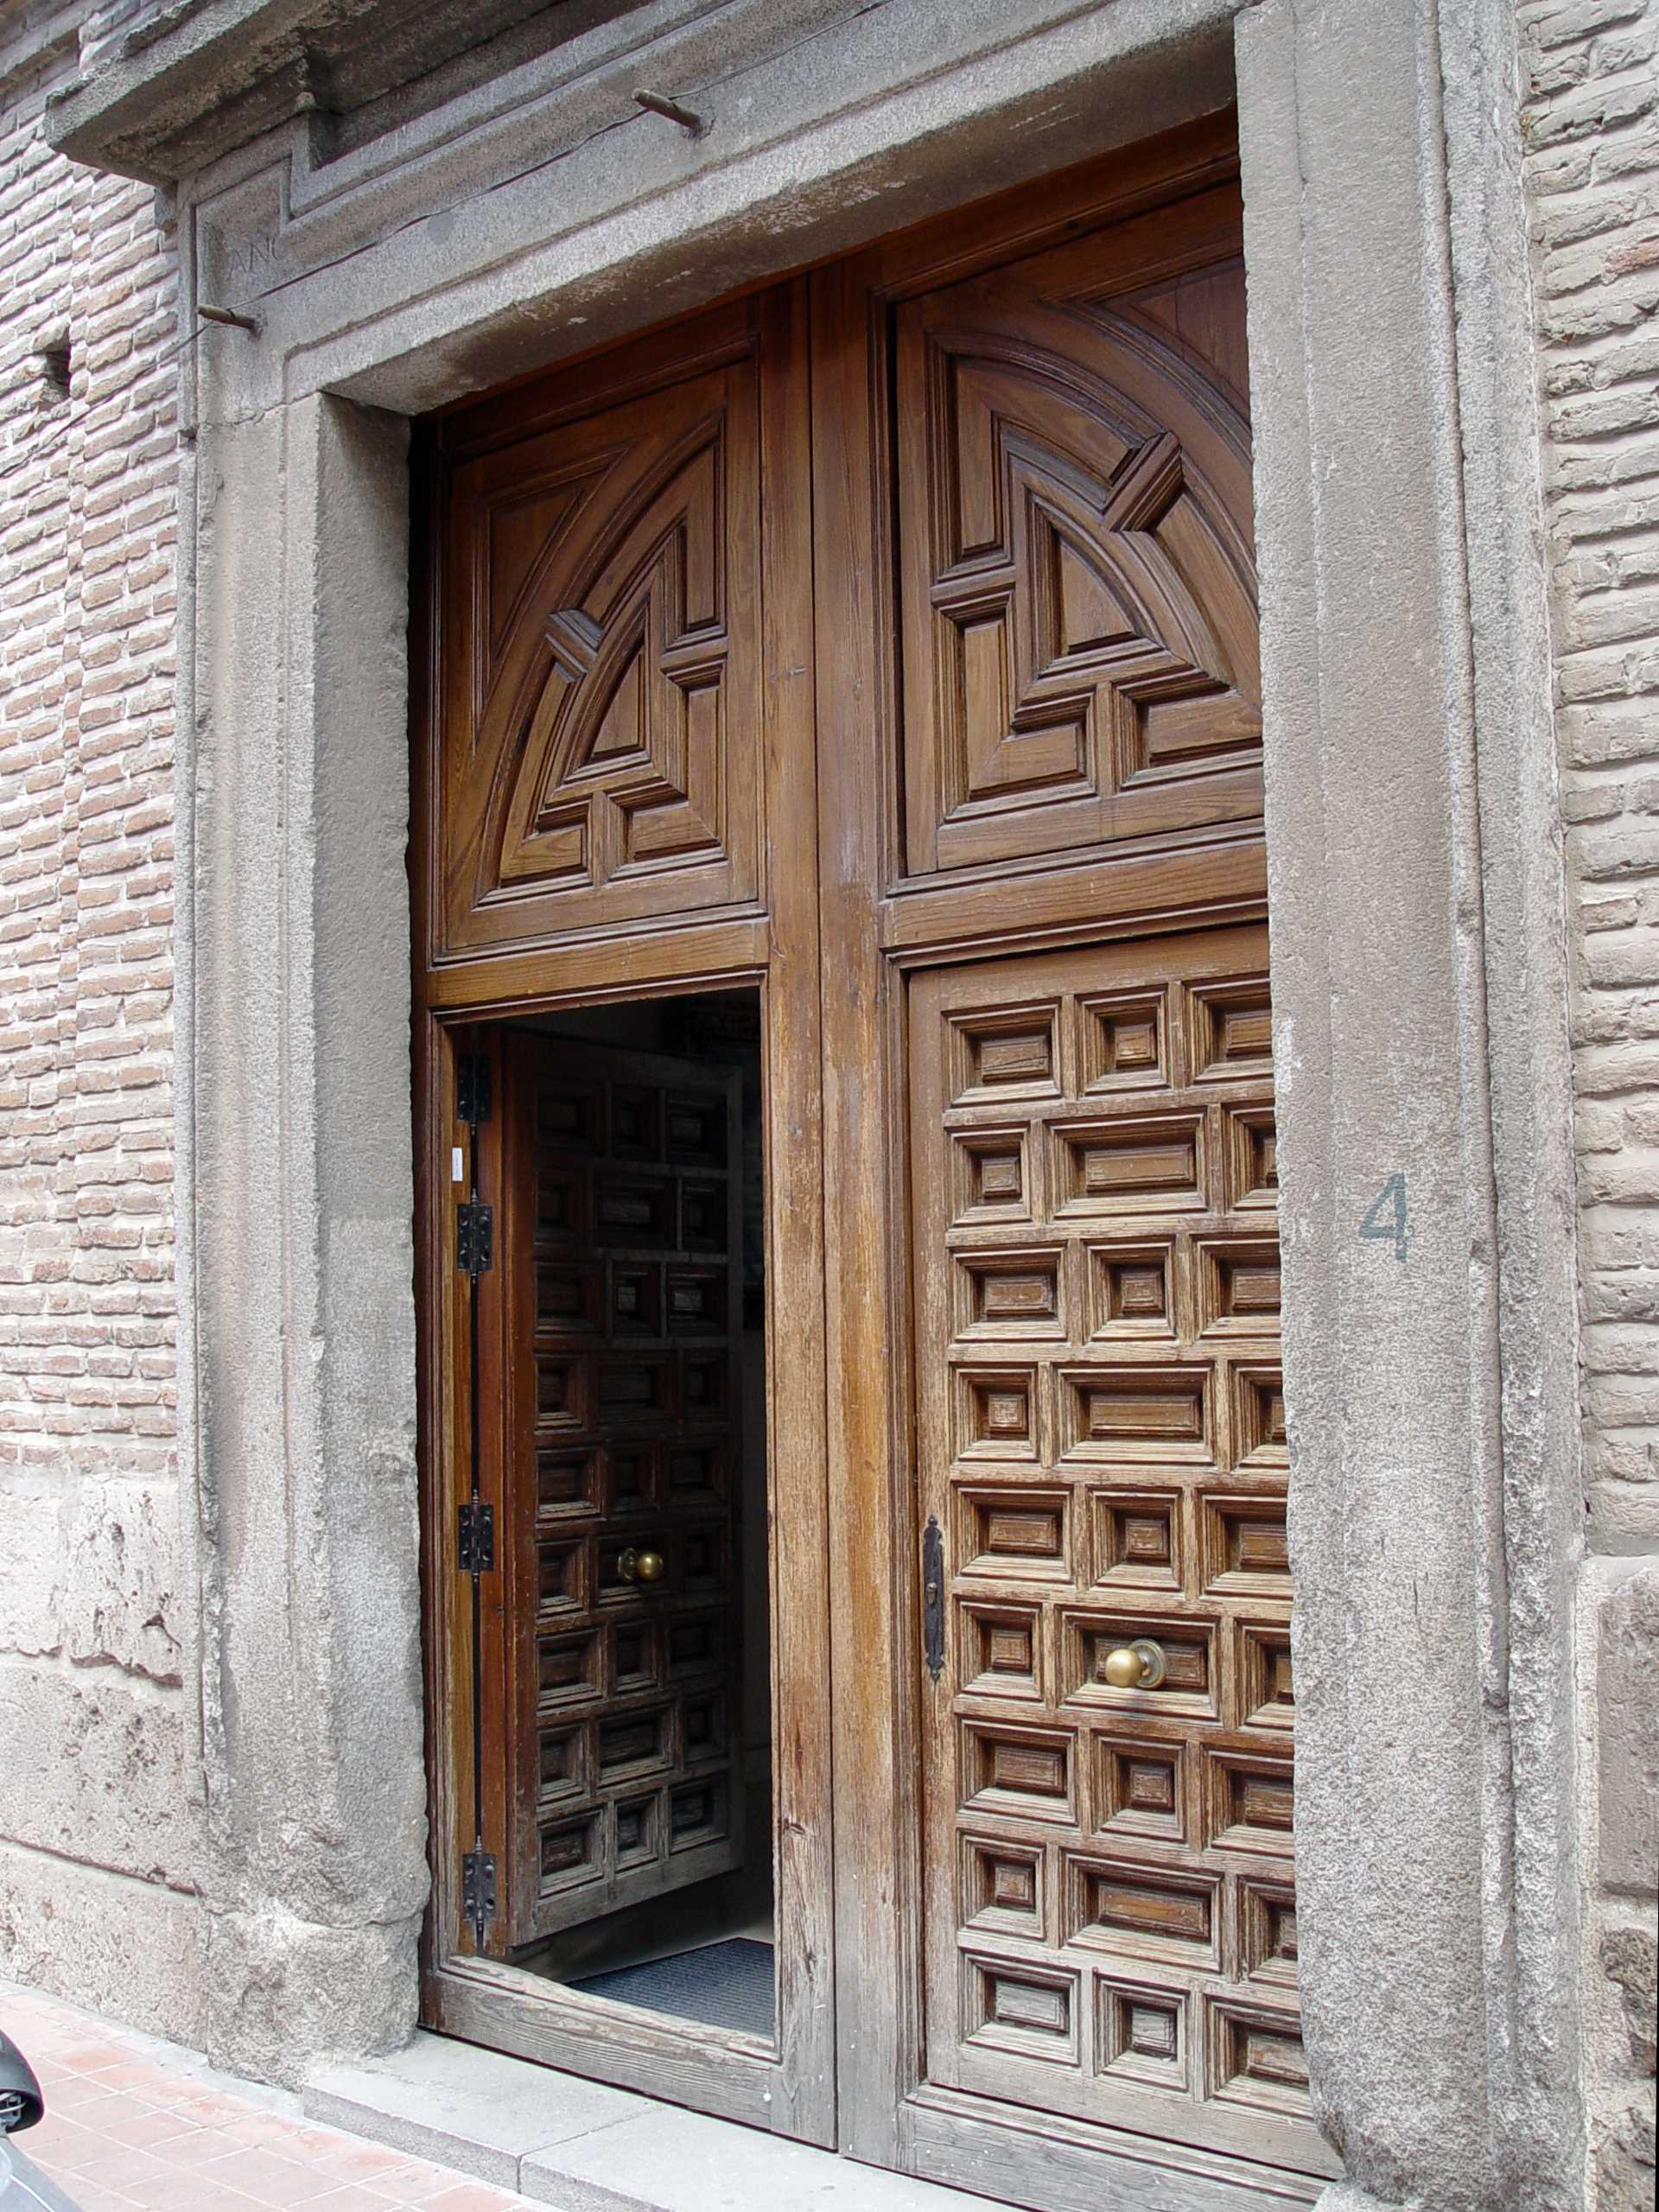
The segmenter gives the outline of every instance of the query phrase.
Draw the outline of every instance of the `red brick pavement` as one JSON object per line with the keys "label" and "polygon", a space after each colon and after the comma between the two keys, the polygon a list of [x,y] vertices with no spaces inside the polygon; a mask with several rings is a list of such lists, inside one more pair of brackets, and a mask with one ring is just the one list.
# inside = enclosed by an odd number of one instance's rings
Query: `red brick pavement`
{"label": "red brick pavement", "polygon": [[384,2212],[386,2207],[421,2207],[423,2212],[518,2212],[527,2200],[448,2170],[304,2120],[295,2099],[249,2085],[245,2093],[197,2060],[35,1993],[0,1988],[0,2023],[33,2063],[48,2107],[43,2122],[16,2139],[16,2145],[87,2212],[287,2212],[287,2207],[327,2208],[327,2212]]}

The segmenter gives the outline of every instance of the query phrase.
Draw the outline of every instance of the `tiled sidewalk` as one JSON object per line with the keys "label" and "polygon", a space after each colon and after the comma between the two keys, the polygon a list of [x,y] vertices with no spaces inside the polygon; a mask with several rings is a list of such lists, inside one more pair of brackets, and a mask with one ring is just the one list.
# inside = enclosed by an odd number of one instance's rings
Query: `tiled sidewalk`
{"label": "tiled sidewalk", "polygon": [[421,2207],[427,2212],[533,2212],[523,2198],[303,2119],[296,2097],[230,2083],[191,2055],[118,2029],[31,1992],[0,1984],[0,2022],[37,2071],[48,2109],[42,2123],[15,2139],[17,2146],[87,2212],[283,2212],[291,2207],[327,2207],[327,2212],[383,2212],[387,2206]]}

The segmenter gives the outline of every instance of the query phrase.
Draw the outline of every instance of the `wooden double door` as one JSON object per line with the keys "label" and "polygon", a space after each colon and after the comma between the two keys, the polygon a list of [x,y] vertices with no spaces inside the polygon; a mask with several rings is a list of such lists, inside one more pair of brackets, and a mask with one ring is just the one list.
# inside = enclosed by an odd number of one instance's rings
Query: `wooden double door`
{"label": "wooden double door", "polygon": [[[1031,2206],[1310,2202],[1332,2164],[1313,2126],[1297,2024],[1288,1557],[1244,289],[1234,146],[1223,118],[950,219],[432,422],[419,455],[416,859],[434,1876],[426,2010],[438,2028]],[[522,1972],[513,1945],[732,1860],[732,1522],[736,1107],[690,1064],[537,1039],[565,1011],[755,993],[764,1163],[765,1446],[777,2006],[770,2039],[654,2017]],[[669,1564],[656,1617],[618,1566],[645,1533]],[[494,1265],[477,1267],[477,1207],[492,1208]],[[484,1509],[491,1552],[456,1556]]]}

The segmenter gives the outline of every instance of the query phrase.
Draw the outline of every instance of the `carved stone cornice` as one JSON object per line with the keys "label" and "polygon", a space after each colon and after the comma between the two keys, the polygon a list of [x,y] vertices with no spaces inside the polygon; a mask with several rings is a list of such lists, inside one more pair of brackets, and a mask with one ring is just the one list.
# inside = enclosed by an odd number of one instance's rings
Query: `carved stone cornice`
{"label": "carved stone cornice", "polygon": [[275,128],[304,117],[324,143],[346,148],[395,126],[537,54],[636,10],[632,0],[471,0],[437,9],[421,0],[178,0],[142,19],[94,69],[54,95],[49,105],[48,134],[60,151],[94,167],[158,184],[175,182]]}

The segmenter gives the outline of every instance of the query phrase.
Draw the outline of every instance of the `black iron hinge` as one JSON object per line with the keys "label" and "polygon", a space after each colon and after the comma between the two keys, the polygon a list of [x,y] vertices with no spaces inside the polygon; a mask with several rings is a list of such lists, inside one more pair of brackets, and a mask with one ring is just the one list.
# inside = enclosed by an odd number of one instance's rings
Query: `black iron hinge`
{"label": "black iron hinge", "polygon": [[925,1658],[931,1678],[937,1684],[944,1668],[945,1639],[944,1576],[943,1535],[936,1517],[931,1515],[923,1535],[922,1550],[923,1580],[923,1614]]}
{"label": "black iron hinge", "polygon": [[463,1855],[461,1865],[463,1917],[473,1926],[476,1943],[481,1948],[484,1929],[498,1917],[497,1862],[494,1855],[477,1849]]}
{"label": "black iron hinge", "polygon": [[457,1265],[460,1270],[475,1279],[493,1267],[493,1217],[491,1205],[475,1201],[461,1205],[457,1210]]}
{"label": "black iron hinge", "polygon": [[458,1564],[461,1573],[470,1574],[494,1572],[496,1562],[493,1505],[475,1500],[460,1503],[458,1516]]}
{"label": "black iron hinge", "polygon": [[487,1058],[480,1054],[461,1055],[457,1063],[457,1119],[474,1126],[489,1122],[492,1111],[491,1063]]}

